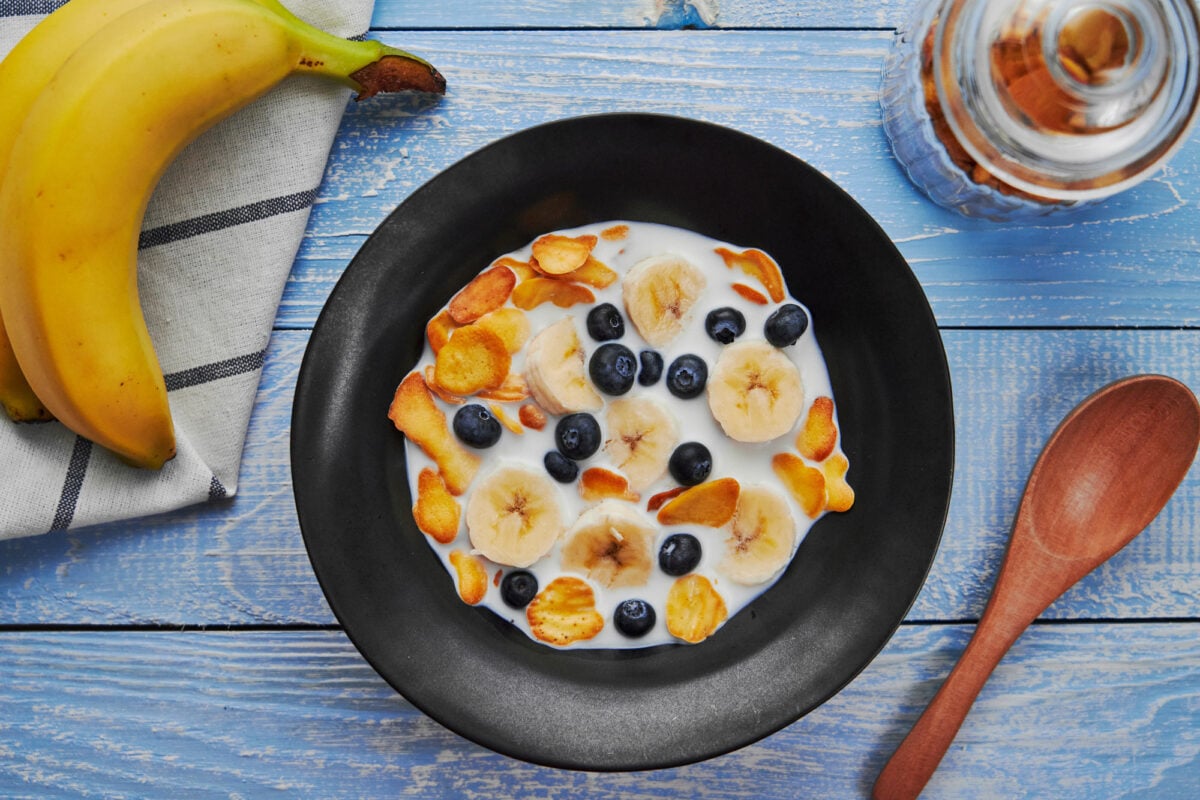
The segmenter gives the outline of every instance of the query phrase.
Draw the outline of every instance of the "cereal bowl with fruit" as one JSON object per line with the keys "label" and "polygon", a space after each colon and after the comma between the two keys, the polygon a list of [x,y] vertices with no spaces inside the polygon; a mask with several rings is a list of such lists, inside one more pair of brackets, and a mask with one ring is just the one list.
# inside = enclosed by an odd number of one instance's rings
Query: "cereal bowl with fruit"
{"label": "cereal bowl with fruit", "polygon": [[807,308],[788,295],[779,265],[763,250],[738,248],[671,225],[633,221],[605,221],[541,235],[527,246],[493,260],[425,324],[426,348],[396,389],[388,414],[404,437],[414,520],[446,567],[464,602],[488,608],[539,642],[557,647],[629,648],[702,642],[773,584],[790,562],[810,527],[827,512],[846,512],[854,505],[829,377]]}
{"label": "cereal bowl with fruit", "polygon": [[540,764],[581,769],[646,769],[692,762],[748,744],[800,718],[852,680],[887,642],[918,592],[937,548],[948,503],[953,461],[953,425],[948,370],[936,326],[918,282],[882,231],[845,193],[791,154],[728,128],[673,117],[620,114],[563,120],[504,138],[446,170],[397,208],[363,246],[335,288],[313,332],[295,393],[292,450],[295,496],[306,547],[330,606],[365,659],[409,701],[449,728],[494,750]]}

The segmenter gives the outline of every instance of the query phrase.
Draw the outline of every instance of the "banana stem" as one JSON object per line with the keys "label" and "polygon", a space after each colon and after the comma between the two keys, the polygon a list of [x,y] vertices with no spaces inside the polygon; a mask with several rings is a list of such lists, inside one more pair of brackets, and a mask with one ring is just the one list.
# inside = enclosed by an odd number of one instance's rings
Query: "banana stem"
{"label": "banana stem", "polygon": [[358,91],[355,100],[362,100],[381,92],[392,92],[412,90],[436,94],[445,94],[446,80],[434,67],[423,60],[397,49],[384,46],[385,51],[379,59],[357,70],[349,76]]}
{"label": "banana stem", "polygon": [[286,20],[295,38],[302,45],[297,71],[318,73],[339,80],[357,90],[356,100],[362,100],[381,92],[394,92],[410,90],[444,95],[446,79],[428,62],[412,54],[374,40],[349,40],[336,37],[309,24],[272,0],[258,0]]}

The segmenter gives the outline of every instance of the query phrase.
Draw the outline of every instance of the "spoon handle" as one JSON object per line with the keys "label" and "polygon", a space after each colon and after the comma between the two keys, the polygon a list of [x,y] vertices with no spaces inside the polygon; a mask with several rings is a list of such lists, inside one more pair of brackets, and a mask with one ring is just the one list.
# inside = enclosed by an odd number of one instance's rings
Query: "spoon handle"
{"label": "spoon handle", "polygon": [[917,797],[939,765],[977,696],[996,666],[1027,624],[1006,615],[998,616],[985,613],[962,655],[931,702],[880,773],[872,792],[873,800],[905,800]]}

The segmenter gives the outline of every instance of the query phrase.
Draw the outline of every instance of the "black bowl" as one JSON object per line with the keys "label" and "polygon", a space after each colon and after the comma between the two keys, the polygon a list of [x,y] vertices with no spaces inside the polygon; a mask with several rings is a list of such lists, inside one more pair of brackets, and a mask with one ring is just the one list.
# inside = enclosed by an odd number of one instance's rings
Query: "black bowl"
{"label": "black bowl", "polygon": [[[948,366],[935,322],[920,286],[886,235],[852,199],[822,175],[781,149],[717,125],[657,115],[617,114],[576,118],[542,125],[502,139],[450,167],[404,201],[366,242],[337,284],[314,328],[299,376],[292,421],[292,470],[300,524],[313,567],[335,615],[366,660],[409,701],[448,728],[495,751],[542,765],[591,770],[630,770],[674,766],[729,752],[790,724],[834,695],[865,667],[894,633],[921,587],[936,552],[949,502],[953,467],[953,414]],[[857,500],[850,512],[825,516],[811,529],[783,578],[704,643],[633,650],[555,650],[537,643],[487,610],[467,606],[412,520],[402,437],[385,417],[394,389],[422,352],[424,322],[490,261],[551,230],[619,219],[665,223],[773,254],[784,271],[791,293],[809,306],[830,373]]]}

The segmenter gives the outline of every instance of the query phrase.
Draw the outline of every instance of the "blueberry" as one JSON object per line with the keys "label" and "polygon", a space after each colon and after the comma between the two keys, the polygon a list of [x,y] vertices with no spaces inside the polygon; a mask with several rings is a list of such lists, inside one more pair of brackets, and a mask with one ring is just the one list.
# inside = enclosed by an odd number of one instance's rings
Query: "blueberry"
{"label": "blueberry", "polygon": [[699,541],[695,536],[685,533],[676,533],[667,537],[660,549],[659,556],[659,566],[667,574],[673,576],[682,576],[692,571],[698,564],[701,558],[701,547]]}
{"label": "blueberry", "polygon": [[645,601],[640,599],[627,599],[619,604],[613,614],[613,621],[618,630],[627,637],[636,638],[643,636],[653,628],[656,620],[656,613],[653,607]]}
{"label": "blueberry", "polygon": [[745,331],[746,323],[744,315],[739,311],[731,307],[722,307],[710,311],[706,317],[705,328],[709,336],[716,341],[723,344],[730,344]]}
{"label": "blueberry", "polygon": [[785,347],[793,344],[806,332],[809,322],[808,315],[801,306],[794,304],[787,304],[782,306],[770,315],[766,321],[764,327],[765,338],[776,347]]}
{"label": "blueberry", "polygon": [[586,324],[589,335],[596,341],[608,341],[618,339],[624,335],[625,329],[623,317],[617,308],[612,303],[603,303],[592,308],[587,315]]}
{"label": "blueberry", "polygon": [[685,486],[694,486],[706,480],[711,472],[713,463],[711,454],[708,448],[700,442],[688,442],[678,446],[671,455],[668,466],[671,475],[679,483]]}
{"label": "blueberry", "polygon": [[555,434],[556,445],[560,453],[570,459],[576,461],[588,458],[598,450],[601,443],[600,426],[593,415],[586,413],[574,413],[561,418],[557,424]]}
{"label": "blueberry", "polygon": [[572,483],[579,475],[579,466],[556,450],[545,453],[544,466],[552,478],[561,483]]}
{"label": "blueberry", "polygon": [[696,397],[703,392],[707,381],[707,366],[703,359],[698,356],[690,354],[686,354],[674,359],[667,371],[666,377],[668,390],[679,399],[690,399]]}
{"label": "blueberry", "polygon": [[538,592],[538,582],[536,577],[530,572],[523,570],[516,570],[505,574],[501,581],[500,587],[502,600],[512,608],[518,609],[526,607]]}
{"label": "blueberry", "polygon": [[661,378],[664,365],[662,355],[656,351],[650,350],[643,350],[640,354],[640,360],[641,368],[637,378],[638,383],[643,386],[651,386],[657,383]]}
{"label": "blueberry", "polygon": [[478,404],[469,404],[460,407],[454,416],[452,423],[453,430],[457,437],[469,446],[477,448],[487,448],[493,446],[499,441],[502,431],[501,424],[486,407]]}
{"label": "blueberry", "polygon": [[625,394],[633,385],[637,372],[637,359],[631,350],[623,345],[615,343],[607,343],[596,349],[589,362],[589,374],[594,384],[606,394],[615,396]]}

